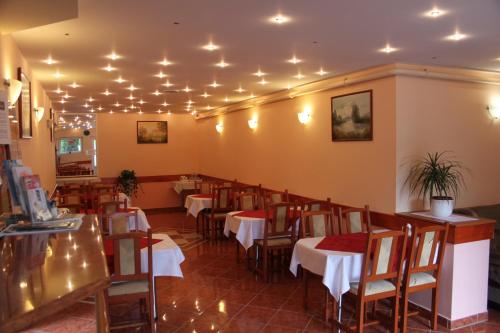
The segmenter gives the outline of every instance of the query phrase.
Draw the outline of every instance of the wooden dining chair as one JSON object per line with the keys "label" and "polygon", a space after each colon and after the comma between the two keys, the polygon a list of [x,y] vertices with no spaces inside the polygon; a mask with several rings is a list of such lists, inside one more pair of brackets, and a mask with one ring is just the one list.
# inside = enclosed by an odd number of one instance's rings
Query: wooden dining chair
{"label": "wooden dining chair", "polygon": [[381,323],[379,321],[365,322],[365,315],[367,303],[384,299],[392,299],[392,315],[390,329],[394,332],[398,332],[399,312],[401,286],[401,282],[403,274],[403,262],[407,239],[407,231],[405,227],[404,231],[395,230],[377,233],[369,233],[361,271],[360,281],[356,282],[350,283],[350,290],[344,295],[353,299],[355,304],[355,324],[344,324],[340,322],[334,312],[335,324],[343,330],[347,332],[357,332],[362,333],[365,326]]}
{"label": "wooden dining chair", "polygon": [[[155,328],[154,321],[154,293],[152,275],[153,270],[152,253],[152,233],[150,228],[147,232],[135,232],[107,235],[104,240],[113,243],[113,272],[110,277],[111,285],[107,289],[105,294],[108,316],[111,319],[109,315],[110,311],[110,306],[114,304],[129,303],[132,301],[141,301],[140,305],[141,316],[140,321],[134,322],[127,321],[114,323],[110,320],[110,330],[118,330],[129,329],[149,325],[153,332]],[[147,238],[147,250],[148,256],[147,261],[148,273],[142,273],[141,268],[141,242],[143,238]],[[143,312],[143,301],[146,305],[146,312]]]}
{"label": "wooden dining chair", "polygon": [[138,212],[139,211],[135,210],[130,212],[120,212],[114,213],[110,215],[105,220],[107,225],[103,225],[104,231],[113,234],[126,233],[132,231],[129,227],[129,222],[131,218],[134,226],[134,231],[139,231],[138,218]]}
{"label": "wooden dining chair", "polygon": [[211,181],[196,181],[194,182],[195,188],[195,192],[198,194],[211,194],[213,191],[214,186],[215,188],[215,182]]}
{"label": "wooden dining chair", "polygon": [[441,269],[445,251],[449,225],[447,222],[445,225],[436,225],[424,227],[419,227],[415,226],[410,241],[410,253],[407,258],[402,287],[402,300],[401,331],[406,333],[408,320],[409,316],[418,314],[418,311],[410,313],[408,311],[409,294],[431,289],[432,291],[432,297],[431,308],[428,314],[432,330],[437,330],[438,318],[438,312],[439,292]]}
{"label": "wooden dining chair", "polygon": [[280,191],[265,190],[263,195],[264,203],[263,201],[264,207],[265,210],[268,205],[270,205],[282,202],[289,202],[289,199],[288,190]]}
{"label": "wooden dining chair", "polygon": [[236,192],[243,193],[254,193],[257,195],[257,199],[258,209],[264,209],[263,199],[262,192],[262,186],[263,185],[260,184],[256,185],[241,185],[237,187]]}
{"label": "wooden dining chair", "polygon": [[269,275],[269,269],[274,263],[272,259],[278,258],[281,263],[282,252],[290,251],[293,249],[294,239],[296,232],[295,221],[292,222],[291,213],[291,203],[281,203],[271,204],[267,207],[264,225],[264,234],[263,239],[259,239],[255,240],[254,245],[260,256],[257,263],[256,271],[266,282],[270,282]]}
{"label": "wooden dining chair", "polygon": [[100,204],[97,211],[98,217],[99,223],[100,221],[101,228],[104,233],[108,233],[107,227],[107,223],[106,222],[112,214],[114,214],[120,211],[120,202],[114,201],[112,202],[105,202]]}
{"label": "wooden dining chair", "polygon": [[258,194],[256,193],[250,192],[247,192],[243,193],[234,193],[234,200],[233,207],[234,205],[234,210],[239,211],[246,211],[257,210],[259,206],[258,201]]}
{"label": "wooden dining chair", "polygon": [[348,233],[369,232],[372,230],[371,223],[369,207],[367,204],[364,208],[348,208],[344,209],[340,206],[338,210],[339,211],[338,216],[342,234]]}
{"label": "wooden dining chair", "polygon": [[224,224],[227,213],[233,210],[232,208],[233,204],[232,199],[232,187],[216,187],[213,189],[212,204],[210,209],[204,211],[202,219],[205,227],[203,229],[206,234],[204,237],[210,238],[213,240],[217,240],[219,234],[222,238],[224,228]]}

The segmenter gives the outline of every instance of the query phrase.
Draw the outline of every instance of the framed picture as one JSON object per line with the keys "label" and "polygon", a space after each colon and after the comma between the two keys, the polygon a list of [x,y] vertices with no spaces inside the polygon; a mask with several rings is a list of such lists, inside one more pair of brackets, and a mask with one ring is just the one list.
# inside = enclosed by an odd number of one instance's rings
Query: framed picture
{"label": "framed picture", "polygon": [[22,84],[22,90],[21,95],[17,103],[18,107],[19,123],[19,128],[20,138],[32,138],[32,116],[31,93],[31,83],[24,72],[20,66],[18,69],[18,79]]}
{"label": "framed picture", "polygon": [[332,137],[332,141],[371,141],[373,138],[373,125],[372,102],[372,90],[368,90],[339,96],[332,97],[331,101]]}
{"label": "framed picture", "polygon": [[149,144],[168,143],[168,121],[137,121],[137,144]]}

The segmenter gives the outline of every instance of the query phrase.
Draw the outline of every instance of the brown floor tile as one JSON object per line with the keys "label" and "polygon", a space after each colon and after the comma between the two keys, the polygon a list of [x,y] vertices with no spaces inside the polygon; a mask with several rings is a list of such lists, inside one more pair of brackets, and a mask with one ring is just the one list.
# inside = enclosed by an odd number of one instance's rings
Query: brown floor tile
{"label": "brown floor tile", "polygon": [[277,309],[281,307],[287,300],[287,297],[272,295],[258,294],[250,303],[249,305],[254,306],[268,308]]}
{"label": "brown floor tile", "polygon": [[261,332],[266,333],[297,333],[301,332],[301,330],[288,327],[279,326],[273,325],[267,325],[269,326],[265,326],[263,330],[261,330]]}
{"label": "brown floor tile", "polygon": [[279,326],[288,327],[301,330],[305,328],[309,322],[311,320],[312,316],[304,313],[287,311],[283,310],[278,310],[271,320],[270,325],[274,325]]}

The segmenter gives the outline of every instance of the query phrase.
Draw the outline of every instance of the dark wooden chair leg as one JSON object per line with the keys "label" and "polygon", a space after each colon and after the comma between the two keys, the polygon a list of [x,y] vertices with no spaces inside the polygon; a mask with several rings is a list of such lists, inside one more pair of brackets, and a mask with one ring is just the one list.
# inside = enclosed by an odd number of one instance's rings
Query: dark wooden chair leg
{"label": "dark wooden chair leg", "polygon": [[438,322],[438,302],[439,298],[437,288],[432,289],[432,290],[431,318],[430,317],[431,326],[432,330],[437,330]]}

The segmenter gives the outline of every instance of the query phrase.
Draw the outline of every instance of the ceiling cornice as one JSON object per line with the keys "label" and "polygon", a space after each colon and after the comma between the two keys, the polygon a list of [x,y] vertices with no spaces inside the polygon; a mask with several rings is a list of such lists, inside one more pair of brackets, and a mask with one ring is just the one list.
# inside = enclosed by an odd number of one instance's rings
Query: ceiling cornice
{"label": "ceiling cornice", "polygon": [[197,120],[207,119],[228,113],[247,109],[262,105],[273,103],[301,96],[307,95],[369,81],[394,76],[406,76],[455,81],[496,85],[500,85],[500,72],[493,72],[467,69],[408,64],[396,63],[387,65],[378,66],[328,78],[272,93],[214,109],[209,111],[198,114]]}

